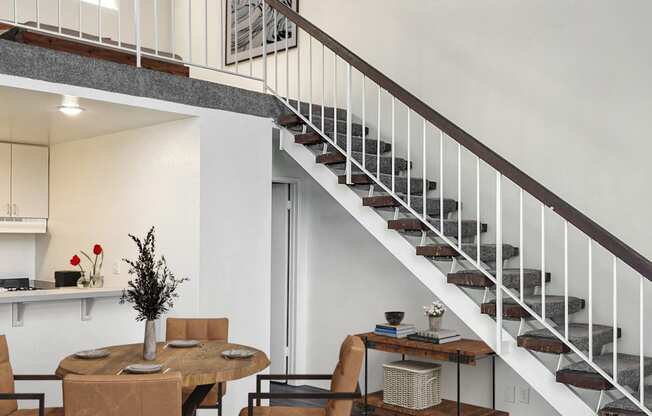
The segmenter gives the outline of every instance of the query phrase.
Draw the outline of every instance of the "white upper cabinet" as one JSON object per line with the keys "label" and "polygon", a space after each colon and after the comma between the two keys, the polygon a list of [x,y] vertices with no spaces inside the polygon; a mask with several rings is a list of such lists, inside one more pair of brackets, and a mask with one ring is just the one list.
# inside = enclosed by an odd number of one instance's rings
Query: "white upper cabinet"
{"label": "white upper cabinet", "polygon": [[[30,218],[48,218],[49,182],[48,178],[49,164],[49,151],[48,147],[25,145],[11,144],[11,209],[13,217]],[[3,164],[0,160],[0,169],[2,169]],[[4,174],[0,170],[0,176]],[[0,180],[5,182],[4,177]],[[3,194],[0,193],[0,199]],[[0,184],[0,192],[2,189]]]}
{"label": "white upper cabinet", "polygon": [[12,213],[11,210],[11,144],[5,143],[0,143],[0,217],[10,217]]}

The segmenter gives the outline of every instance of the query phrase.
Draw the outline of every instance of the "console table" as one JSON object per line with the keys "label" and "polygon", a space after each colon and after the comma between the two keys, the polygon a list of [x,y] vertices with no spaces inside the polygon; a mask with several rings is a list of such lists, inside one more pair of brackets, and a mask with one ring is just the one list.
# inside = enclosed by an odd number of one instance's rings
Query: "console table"
{"label": "console table", "polygon": [[[377,335],[373,333],[358,334],[365,344],[365,360],[364,369],[365,389],[363,398],[359,402],[366,416],[371,410],[377,416],[400,416],[404,415],[417,416],[469,415],[478,416],[508,416],[508,413],[495,410],[495,352],[483,341],[466,339],[445,344],[436,344],[410,340],[405,338],[399,339]],[[437,361],[453,362],[457,364],[457,401],[444,400],[440,405],[421,411],[415,411],[385,404],[382,399],[382,392],[369,393],[367,389],[368,379],[368,349],[401,354],[403,360],[407,356],[415,357]],[[492,409],[461,403],[461,380],[460,371],[461,365],[468,365],[475,366],[478,360],[491,357],[492,363]]]}

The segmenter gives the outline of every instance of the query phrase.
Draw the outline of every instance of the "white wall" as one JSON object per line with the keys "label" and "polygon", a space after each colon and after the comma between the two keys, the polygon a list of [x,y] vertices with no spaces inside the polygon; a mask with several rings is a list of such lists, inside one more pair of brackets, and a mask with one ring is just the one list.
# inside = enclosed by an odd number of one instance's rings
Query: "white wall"
{"label": "white wall", "polygon": [[[334,200],[286,154],[278,150],[275,142],[273,171],[275,177],[288,177],[300,179],[298,280],[297,341],[297,373],[330,373],[336,363],[340,344],[346,335],[369,332],[377,322],[384,322],[384,312],[390,310],[406,311],[405,321],[422,326],[428,325],[421,309],[437,298],[416,279],[350,215]],[[506,386],[528,386],[513,370],[497,359],[497,407],[514,415],[551,415],[557,413],[539,396],[532,391],[529,405],[505,402],[503,393]],[[491,406],[491,362],[485,359],[475,367],[463,366],[461,374],[463,386],[462,400],[482,406]],[[401,356],[371,351],[369,369],[369,391],[376,391],[382,388],[382,363],[400,359]],[[455,399],[456,390],[455,365],[444,364],[442,390],[444,398]],[[444,318],[444,326],[460,331],[463,336],[475,338],[473,331],[449,311]],[[326,388],[326,384],[313,383]]]}

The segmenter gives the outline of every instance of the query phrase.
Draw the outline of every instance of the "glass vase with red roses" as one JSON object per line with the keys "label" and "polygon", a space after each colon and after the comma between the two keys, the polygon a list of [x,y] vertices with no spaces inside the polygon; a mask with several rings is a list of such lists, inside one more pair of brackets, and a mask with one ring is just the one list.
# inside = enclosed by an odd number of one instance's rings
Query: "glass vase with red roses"
{"label": "glass vase with red roses", "polygon": [[104,278],[101,272],[104,258],[104,251],[101,245],[95,244],[92,251],[94,257],[92,257],[84,251],[80,251],[81,255],[87,259],[88,263],[88,275],[82,264],[82,259],[76,254],[71,258],[70,263],[72,266],[79,267],[81,275],[77,282],[77,286],[80,288],[103,288]]}

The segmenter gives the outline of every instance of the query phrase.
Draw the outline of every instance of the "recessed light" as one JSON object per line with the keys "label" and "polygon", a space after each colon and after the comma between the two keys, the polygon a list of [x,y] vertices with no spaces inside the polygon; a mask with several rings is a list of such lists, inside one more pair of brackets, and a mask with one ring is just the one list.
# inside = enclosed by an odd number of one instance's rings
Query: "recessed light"
{"label": "recessed light", "polygon": [[78,97],[70,96],[64,96],[62,100],[62,105],[57,107],[60,112],[68,116],[76,116],[82,113],[84,110],[79,104]]}

